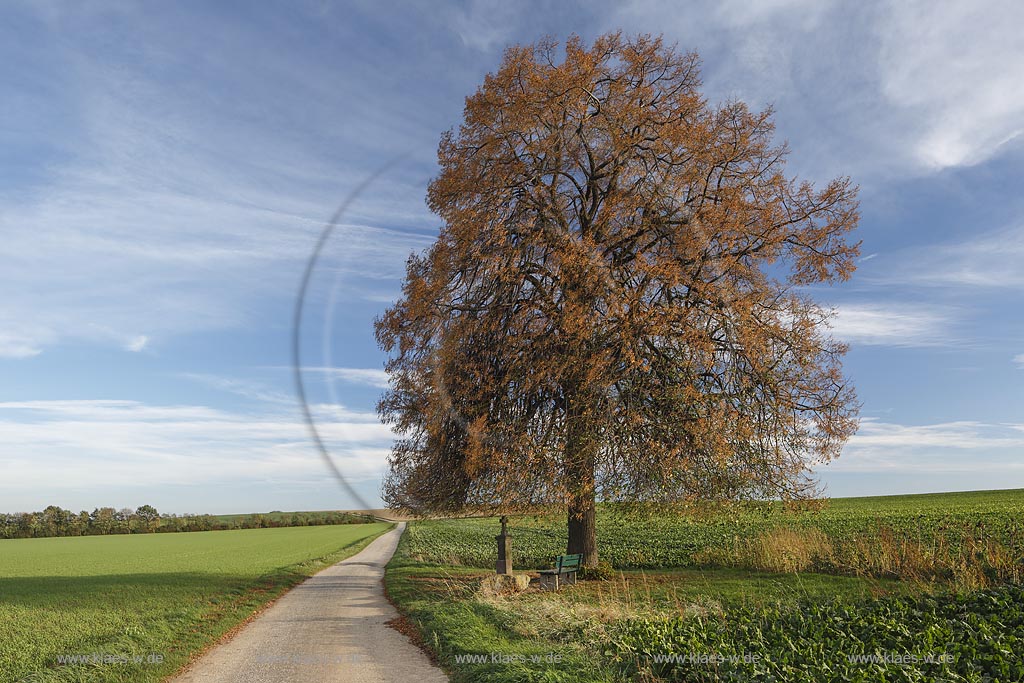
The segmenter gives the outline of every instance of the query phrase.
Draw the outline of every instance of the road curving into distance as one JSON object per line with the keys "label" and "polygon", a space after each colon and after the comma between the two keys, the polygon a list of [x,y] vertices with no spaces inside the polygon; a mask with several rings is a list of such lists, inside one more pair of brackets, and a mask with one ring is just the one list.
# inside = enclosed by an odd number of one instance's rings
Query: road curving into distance
{"label": "road curving into distance", "polygon": [[228,640],[209,650],[168,683],[383,683],[444,683],[449,680],[408,637],[386,625],[399,614],[384,596],[382,580],[385,566],[392,556],[405,526],[403,522],[376,539],[361,552],[314,575],[287,593]]}

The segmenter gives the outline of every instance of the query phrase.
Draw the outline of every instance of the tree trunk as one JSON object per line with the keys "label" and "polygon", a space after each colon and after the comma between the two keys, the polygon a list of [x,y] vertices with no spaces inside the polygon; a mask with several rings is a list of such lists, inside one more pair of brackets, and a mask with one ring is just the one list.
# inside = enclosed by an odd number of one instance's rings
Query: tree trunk
{"label": "tree trunk", "polygon": [[569,505],[568,510],[568,540],[566,554],[583,554],[582,562],[583,566],[596,567],[598,562],[598,556],[596,540],[596,506],[592,492],[590,499]]}
{"label": "tree trunk", "polygon": [[[598,562],[596,535],[596,486],[595,477],[598,443],[594,436],[595,431],[592,424],[589,406],[576,401],[569,401],[567,413],[567,436],[564,455],[568,494],[567,502],[568,532],[567,554],[583,554],[582,566],[596,567]],[[574,393],[573,398],[578,400],[578,395]]]}

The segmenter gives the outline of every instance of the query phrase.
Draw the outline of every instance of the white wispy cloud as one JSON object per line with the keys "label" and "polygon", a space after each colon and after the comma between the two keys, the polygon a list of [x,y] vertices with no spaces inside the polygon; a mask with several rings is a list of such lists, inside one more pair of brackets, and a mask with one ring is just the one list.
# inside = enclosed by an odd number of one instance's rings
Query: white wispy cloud
{"label": "white wispy cloud", "polygon": [[[401,277],[408,252],[424,248],[435,225],[422,201],[440,127],[424,125],[424,110],[401,106],[396,92],[378,87],[379,65],[335,71],[312,51],[267,53],[261,46],[266,35],[229,23],[207,22],[167,7],[163,21],[189,29],[167,33],[130,6],[98,8],[64,6],[45,11],[43,21],[57,36],[70,23],[77,27],[67,40],[53,40],[44,63],[60,72],[28,70],[24,79],[44,84],[67,75],[68,86],[37,102],[35,93],[14,91],[4,122],[31,132],[42,111],[58,110],[63,136],[37,130],[60,154],[24,192],[4,192],[0,214],[0,289],[19,294],[0,301],[0,356],[12,358],[33,356],[62,341],[88,341],[138,351],[169,335],[238,327],[252,322],[257,302],[292,296],[320,229],[348,192],[388,158],[411,151],[406,162],[379,178],[352,206],[323,257],[363,279],[363,290],[374,291],[373,281],[392,283]],[[120,52],[92,48],[90,26],[133,53],[131,62],[119,60]],[[363,116],[350,111],[359,92],[372,93],[375,102],[358,104]],[[158,75],[171,72],[191,74],[173,82]],[[303,126],[286,125],[298,111],[302,111]],[[207,45],[202,51],[188,50],[190,40]],[[337,126],[339,110],[349,113],[343,126]],[[111,23],[106,11],[122,19]]]}
{"label": "white wispy cloud", "polygon": [[1013,1],[978,3],[967,0],[934,3],[917,0],[887,5],[876,26],[880,40],[879,59],[884,97],[913,118],[913,127],[908,130],[915,158],[921,165],[936,169],[977,163],[991,157],[999,148],[1024,132],[1024,91],[1019,86],[1019,75],[1024,67],[1024,42],[1020,38],[1019,27],[1024,21],[1024,4]]}
{"label": "white wispy cloud", "polygon": [[1024,447],[1024,436],[1014,433],[1017,425],[999,425],[973,421],[957,421],[924,425],[906,425],[883,422],[875,418],[864,418],[859,431],[850,441],[849,446],[855,448],[873,447],[892,448],[914,447],[962,449],[966,450],[1006,448],[1011,447],[1019,448]]}
{"label": "white wispy cloud", "polygon": [[[0,217],[0,230],[4,235],[0,255],[7,265],[0,273],[0,287],[23,294],[0,303],[0,317],[7,331],[0,345],[7,356],[31,356],[62,340],[83,340],[116,344],[132,351],[142,350],[155,337],[235,327],[252,322],[252,301],[292,295],[322,223],[314,218],[275,216],[213,199],[198,202],[171,196],[151,197],[125,183],[117,190],[106,190],[87,183],[74,188],[53,189],[44,204],[7,207]],[[408,252],[421,250],[429,241],[425,238],[362,225],[341,225],[326,255],[325,267],[345,269],[349,274],[390,283],[400,279]],[[131,333],[142,327],[147,334]]]}
{"label": "white wispy cloud", "polygon": [[331,378],[346,382],[382,388],[388,388],[388,375],[384,370],[368,368],[328,367],[305,367],[303,371],[319,373]]}
{"label": "white wispy cloud", "polygon": [[1013,359],[1014,364],[1020,369],[1024,370],[1024,353],[1015,356]]}
{"label": "white wispy cloud", "polygon": [[138,335],[127,341],[126,349],[133,352],[140,352],[146,348],[149,342],[148,336],[144,335]]}
{"label": "white wispy cloud", "polygon": [[268,387],[261,383],[250,380],[225,377],[204,373],[182,373],[181,376],[209,387],[255,401],[284,405],[296,405],[296,399],[294,395],[285,393]]}
{"label": "white wispy cloud", "polygon": [[1019,39],[1018,28],[1024,21],[1024,5],[1013,0],[977,3],[970,0],[843,3],[827,0],[782,0],[758,3],[707,1],[688,4],[684,13],[670,0],[635,0],[606,8],[604,28],[665,32],[667,39],[679,41],[682,48],[698,48],[705,59],[707,87],[715,100],[734,95],[757,106],[775,104],[781,133],[794,144],[793,163],[816,174],[851,174],[859,179],[926,174],[946,168],[976,164],[999,153],[1024,130],[1024,91],[1017,86],[1024,63],[1024,42]]}
{"label": "white wispy cloud", "polygon": [[929,287],[968,287],[994,290],[1007,289],[1024,289],[1024,271],[1019,264],[1024,263],[1024,226],[1014,226],[1007,228],[990,230],[962,239],[939,244],[917,246],[893,255],[893,261],[902,264],[899,268],[872,275],[872,279],[883,284],[905,284]]}
{"label": "white wispy cloud", "polygon": [[1022,425],[989,423],[974,421],[957,421],[919,425],[908,425],[883,421],[876,418],[864,418],[857,434],[849,440],[841,457],[826,466],[830,470],[849,472],[892,472],[923,473],[966,471],[1016,472],[1024,468],[1024,435]]}
{"label": "white wispy cloud", "polygon": [[450,9],[450,25],[464,45],[483,52],[489,52],[504,48],[514,34],[514,30],[517,24],[522,21],[522,7],[499,0],[470,0]]}
{"label": "white wispy cloud", "polygon": [[[0,403],[0,452],[5,453],[5,474],[0,486],[0,499],[7,499],[15,492],[34,488],[58,494],[65,489],[94,489],[96,500],[104,499],[104,491],[125,487],[147,489],[168,485],[186,485],[206,489],[219,484],[248,482],[273,486],[327,481],[330,475],[308,440],[305,425],[294,410],[268,413],[245,413],[192,405],[160,406],[125,400],[12,401]],[[335,420],[329,406],[315,406],[320,431],[342,472],[352,481],[373,481],[381,476],[393,434],[373,414],[342,410],[348,421]]]}
{"label": "white wispy cloud", "polygon": [[877,345],[900,347],[944,346],[956,343],[957,338],[953,329],[954,319],[949,311],[928,305],[893,304],[889,303],[862,303],[858,304],[844,304],[837,307],[837,315],[829,321],[834,336],[850,344]]}
{"label": "white wispy cloud", "polygon": [[38,337],[27,337],[19,335],[14,335],[6,333],[0,333],[0,358],[8,358],[13,359],[28,358],[36,356],[42,352]]}

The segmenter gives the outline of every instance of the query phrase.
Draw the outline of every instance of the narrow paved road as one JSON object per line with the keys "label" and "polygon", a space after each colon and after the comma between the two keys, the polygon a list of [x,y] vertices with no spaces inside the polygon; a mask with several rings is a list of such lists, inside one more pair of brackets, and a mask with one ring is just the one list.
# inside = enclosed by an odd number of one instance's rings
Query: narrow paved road
{"label": "narrow paved road", "polygon": [[408,638],[384,624],[398,614],[384,597],[382,582],[384,567],[392,556],[406,524],[400,525],[376,539],[360,553],[317,574],[293,589],[229,640],[206,653],[185,672],[173,679],[172,683],[315,683],[326,682],[363,683],[445,683],[448,679]]}

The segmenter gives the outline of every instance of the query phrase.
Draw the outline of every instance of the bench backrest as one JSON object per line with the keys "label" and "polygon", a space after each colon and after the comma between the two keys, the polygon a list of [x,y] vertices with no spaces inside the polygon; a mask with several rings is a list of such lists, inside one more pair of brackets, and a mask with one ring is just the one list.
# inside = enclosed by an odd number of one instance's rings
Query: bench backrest
{"label": "bench backrest", "polygon": [[557,565],[557,569],[559,572],[566,571],[578,570],[580,566],[583,555],[581,554],[572,554],[568,555],[561,555],[556,558]]}

